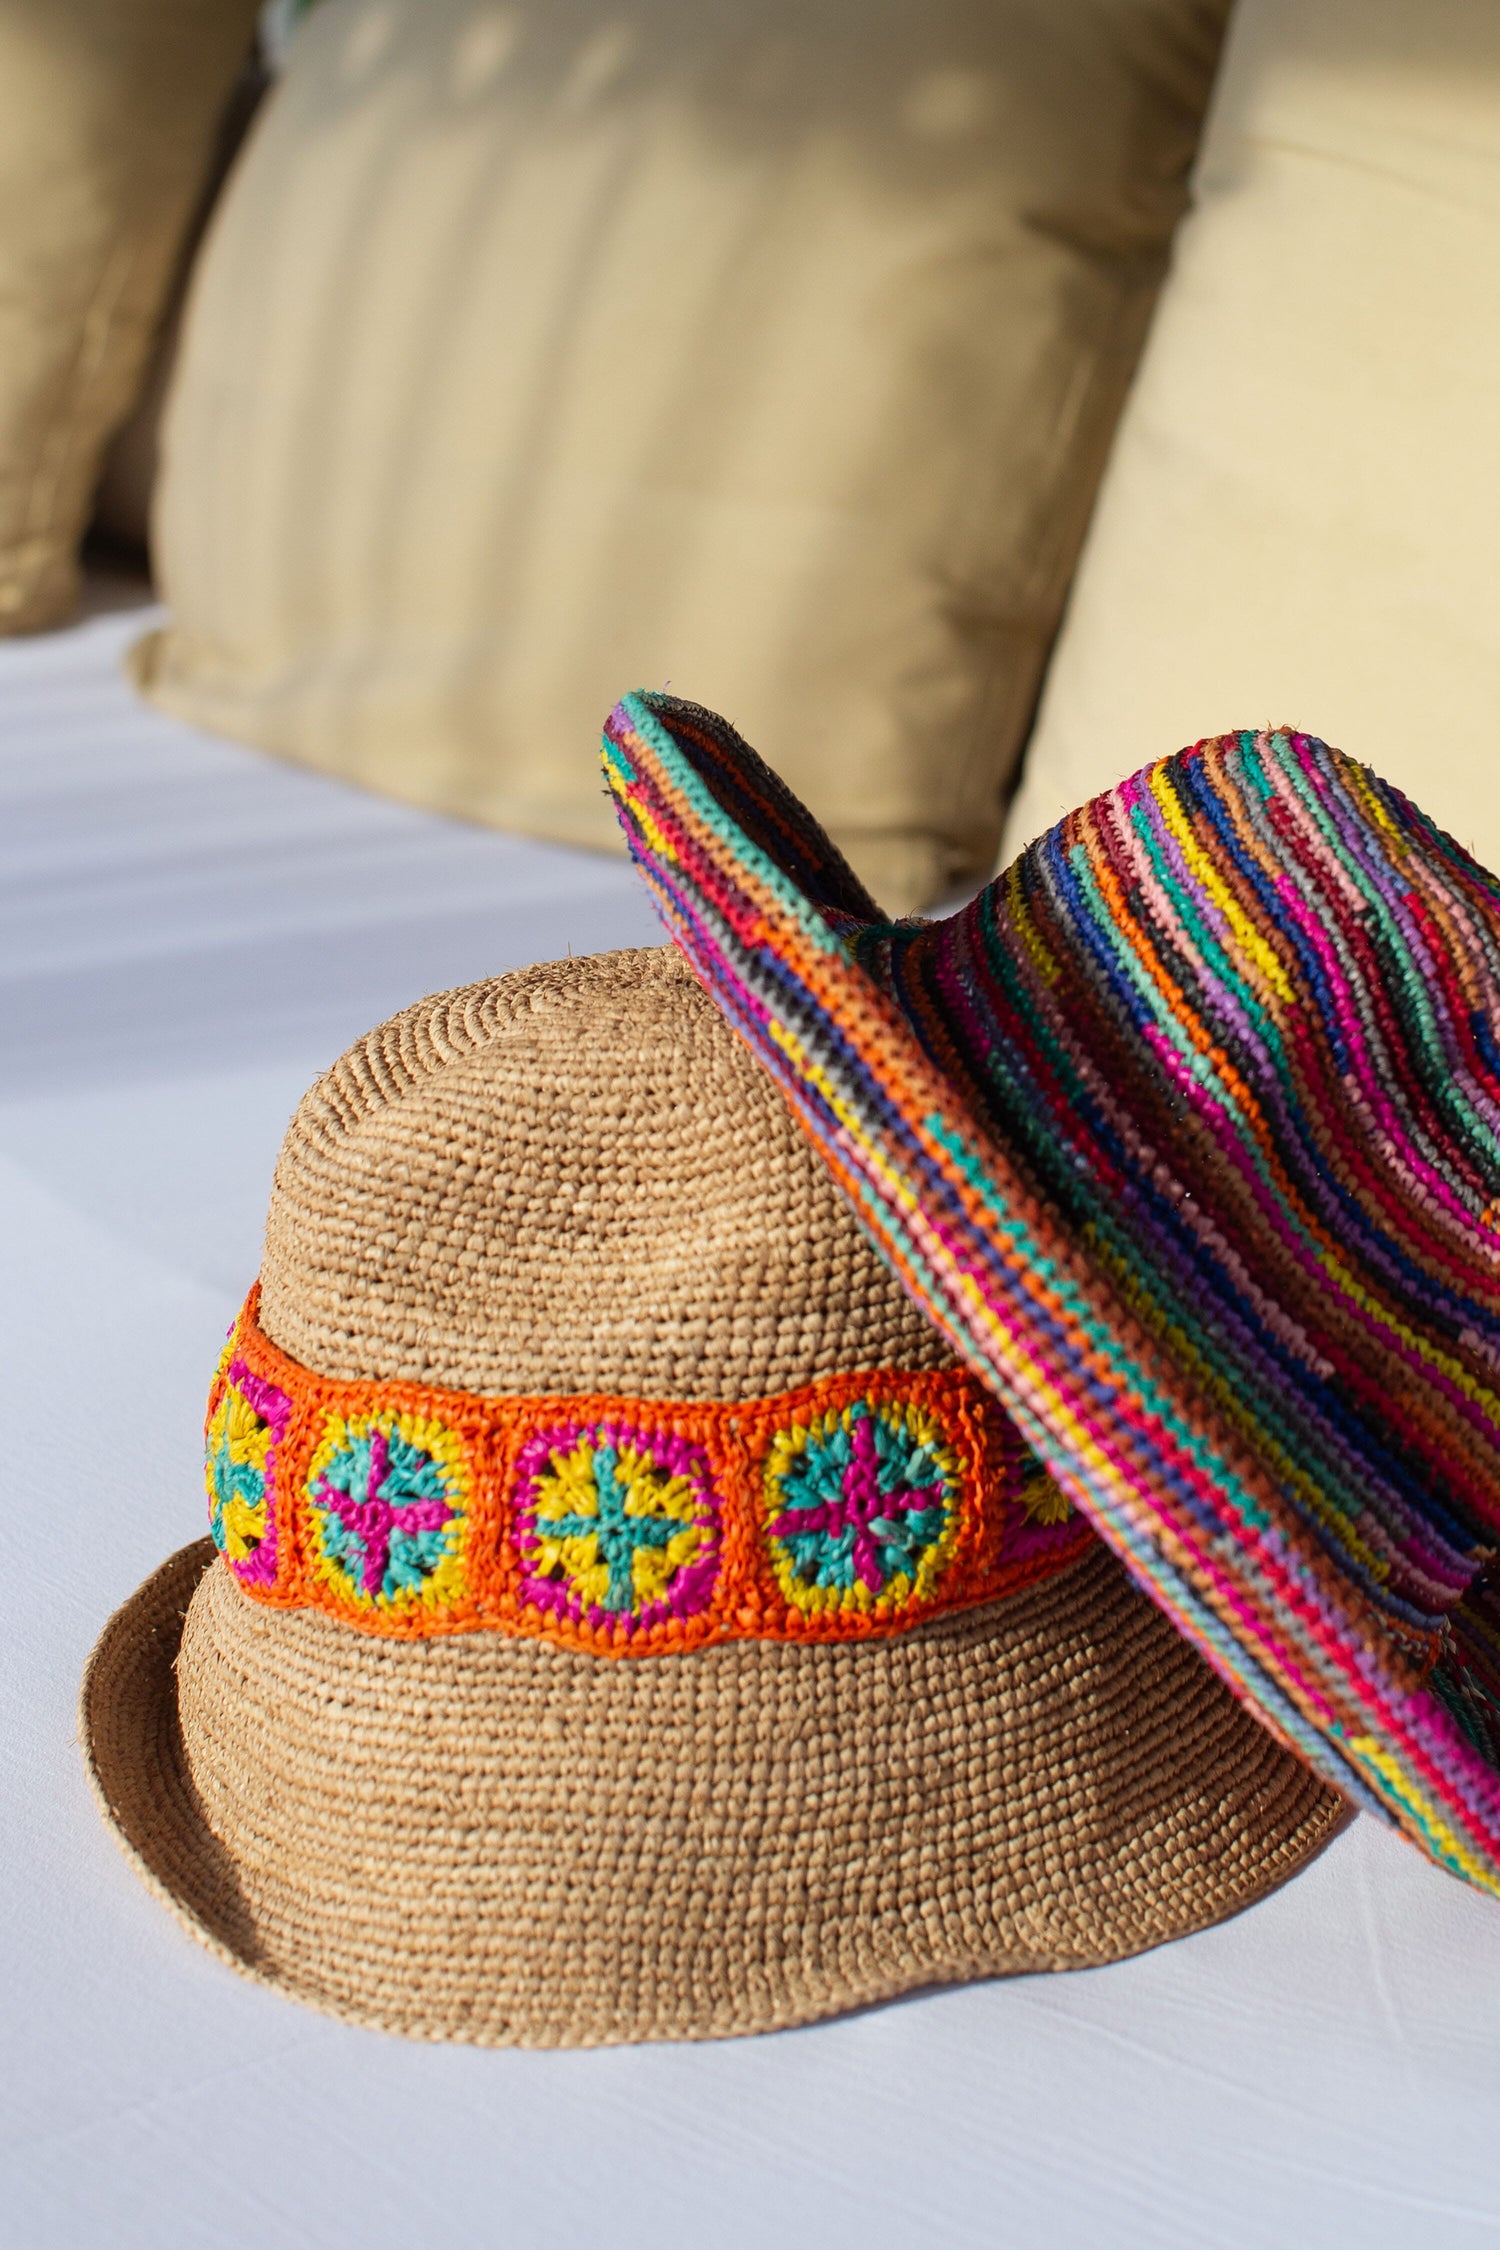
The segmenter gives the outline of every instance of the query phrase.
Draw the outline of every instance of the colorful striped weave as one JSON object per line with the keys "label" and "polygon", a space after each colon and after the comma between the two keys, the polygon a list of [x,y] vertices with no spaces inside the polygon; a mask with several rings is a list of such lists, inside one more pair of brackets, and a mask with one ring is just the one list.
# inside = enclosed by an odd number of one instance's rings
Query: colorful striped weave
{"label": "colorful striped weave", "polygon": [[1393,789],[1316,739],[1287,733],[1226,735],[1153,765],[1066,819],[960,913],[940,923],[887,923],[810,817],[723,720],[662,695],[632,695],[610,716],[604,762],[625,832],[670,930],[719,1004],[774,1075],[884,1255],[954,1345],[992,1385],[1036,1452],[1167,1614],[1280,1737],[1360,1803],[1391,1818],[1443,1865],[1500,1893],[1500,1609],[1483,1580],[1500,1520],[1500,885]]}

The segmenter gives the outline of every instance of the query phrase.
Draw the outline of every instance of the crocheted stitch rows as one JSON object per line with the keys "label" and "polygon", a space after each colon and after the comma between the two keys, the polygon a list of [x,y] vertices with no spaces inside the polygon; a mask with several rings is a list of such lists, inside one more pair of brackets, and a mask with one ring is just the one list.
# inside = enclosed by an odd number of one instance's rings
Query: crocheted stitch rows
{"label": "crocheted stitch rows", "polygon": [[608,1399],[495,1399],[410,1385],[334,1383],[297,1365],[262,1333],[252,1291],[211,1391],[207,1435],[209,1494],[216,1539],[248,1595],[282,1606],[315,1606],[368,1632],[416,1636],[487,1628],[550,1639],[605,1655],[650,1654],[739,1637],[839,1639],[900,1631],[920,1619],[1003,1597],[1071,1565],[1092,1538],[980,1385],[963,1371],[850,1373],[777,1398],[721,1406]]}
{"label": "crocheted stitch rows", "polygon": [[726,723],[666,696],[630,696],[608,722],[604,765],[629,842],[673,937],[779,1084],[889,1262],[966,1361],[984,1374],[1048,1470],[1215,1667],[1316,1770],[1399,1824],[1445,1866],[1500,1891],[1500,1631],[1483,1576],[1500,1524],[1500,885],[1391,787],[1311,736],[1249,732],[1201,743],[1138,774],[1059,824],[960,914],[934,925],[884,923],[829,841]]}

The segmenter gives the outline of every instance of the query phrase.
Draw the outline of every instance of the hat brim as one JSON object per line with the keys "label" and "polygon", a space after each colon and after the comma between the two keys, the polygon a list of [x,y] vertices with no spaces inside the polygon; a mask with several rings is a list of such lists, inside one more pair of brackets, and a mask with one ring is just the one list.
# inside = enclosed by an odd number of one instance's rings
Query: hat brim
{"label": "hat brim", "polygon": [[892,1641],[829,1650],[753,1642],[625,1665],[489,1633],[377,1645],[330,1619],[250,1603],[203,1540],[172,1557],[109,1621],[85,1672],[80,1720],[90,1779],[105,1817],[138,1873],[193,1935],[239,1972],[344,2019],[420,2038],[544,2046],[727,2036],[801,2023],[924,1986],[1119,1959],[1226,1918],[1292,1876],[1342,1825],[1348,1809],[1249,1719],[1097,1545],[1057,1578],[997,1605],[937,1621]]}
{"label": "hat brim", "polygon": [[91,1653],[80,1685],[79,1728],[87,1776],[96,1804],[139,1877],[178,1922],[220,1959],[255,1981],[265,1981],[256,1965],[256,1943],[232,1865],[207,1822],[185,1758],[174,1674],[189,1605],[217,1553],[212,1539],[203,1537],[174,1553],[112,1614]]}
{"label": "hat brim", "polygon": [[[1192,1291],[1149,1305],[1152,1247],[1101,1255],[1097,1218],[1072,1219],[989,1115],[984,1024],[966,1045],[970,970],[1026,941],[1006,932],[1003,882],[944,929],[958,932],[947,954],[902,951],[916,932],[874,920],[871,901],[817,824],[724,720],[664,695],[627,696],[606,726],[603,763],[629,844],[669,929],[719,1006],[769,1070],[879,1249],[954,1348],[987,1379],[1047,1468],[1171,1620],[1272,1732],[1357,1803],[1396,1823],[1438,1863],[1500,1894],[1500,1619],[1482,1614],[1483,1539],[1463,1540],[1430,1459],[1394,1502],[1376,1488],[1396,1445],[1382,1432],[1341,1479],[1344,1401],[1335,1397],[1318,1439],[1334,1476],[1309,1508],[1297,1494],[1271,1384],[1230,1397],[1235,1375],[1199,1354]],[[1382,784],[1369,821],[1469,884],[1477,907],[1500,924],[1500,888]],[[1438,1581],[1473,1582],[1477,1601],[1385,1603],[1390,1554]],[[1398,1302],[1388,1370],[1392,1396],[1408,1383]],[[1316,787],[1337,788],[1338,755],[1297,736],[1301,750],[1322,755]],[[1469,1489],[1487,1441],[1472,1417],[1456,1442],[1469,1450]],[[871,971],[886,948],[885,982]]]}

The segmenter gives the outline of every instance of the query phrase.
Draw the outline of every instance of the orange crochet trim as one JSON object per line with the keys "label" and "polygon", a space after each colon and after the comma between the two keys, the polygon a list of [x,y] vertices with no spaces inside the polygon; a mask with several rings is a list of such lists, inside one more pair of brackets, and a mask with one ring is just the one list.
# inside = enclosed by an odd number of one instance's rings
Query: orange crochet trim
{"label": "orange crochet trim", "polygon": [[282,1353],[258,1327],[258,1284],[238,1318],[209,1393],[206,1475],[214,1537],[247,1597],[276,1606],[315,1608],[371,1633],[415,1638],[490,1628],[613,1657],[682,1651],[737,1637],[822,1642],[891,1635],[934,1615],[993,1601],[1068,1567],[1094,1536],[1041,1471],[985,1387],[964,1371],[848,1373],[773,1398],[733,1404],[673,1403],[614,1397],[484,1397],[401,1382],[349,1383],[318,1377]]}

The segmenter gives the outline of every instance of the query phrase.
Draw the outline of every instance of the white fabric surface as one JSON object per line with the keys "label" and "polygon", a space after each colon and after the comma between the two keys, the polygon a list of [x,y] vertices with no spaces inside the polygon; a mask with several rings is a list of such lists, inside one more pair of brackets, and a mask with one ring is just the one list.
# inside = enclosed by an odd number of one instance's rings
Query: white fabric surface
{"label": "white fabric surface", "polygon": [[1362,1820],[1288,1889],[1227,1925],[1118,1968],[937,1992],[805,2031],[715,2046],[547,2056],[421,2047],[334,2024],[240,1981],[187,1940],[131,1874],[91,1807],[75,1739],[76,1680],[104,1617],[163,1556],[201,1531],[201,1404],[222,1333],[255,1266],[268,1177],[285,1117],[310,1075],[355,1034],[422,991],[550,954],[648,939],[652,920],[625,866],[442,823],[209,740],[133,705],[115,663],[139,613],[0,648],[0,891],[4,1077],[0,1084],[5,1629],[0,1639],[0,2052],[0,2244],[194,2250],[620,2245],[984,2245],[986,2250],[1295,2250],[1309,2244],[1492,2246],[1500,2235],[1500,1911]]}

